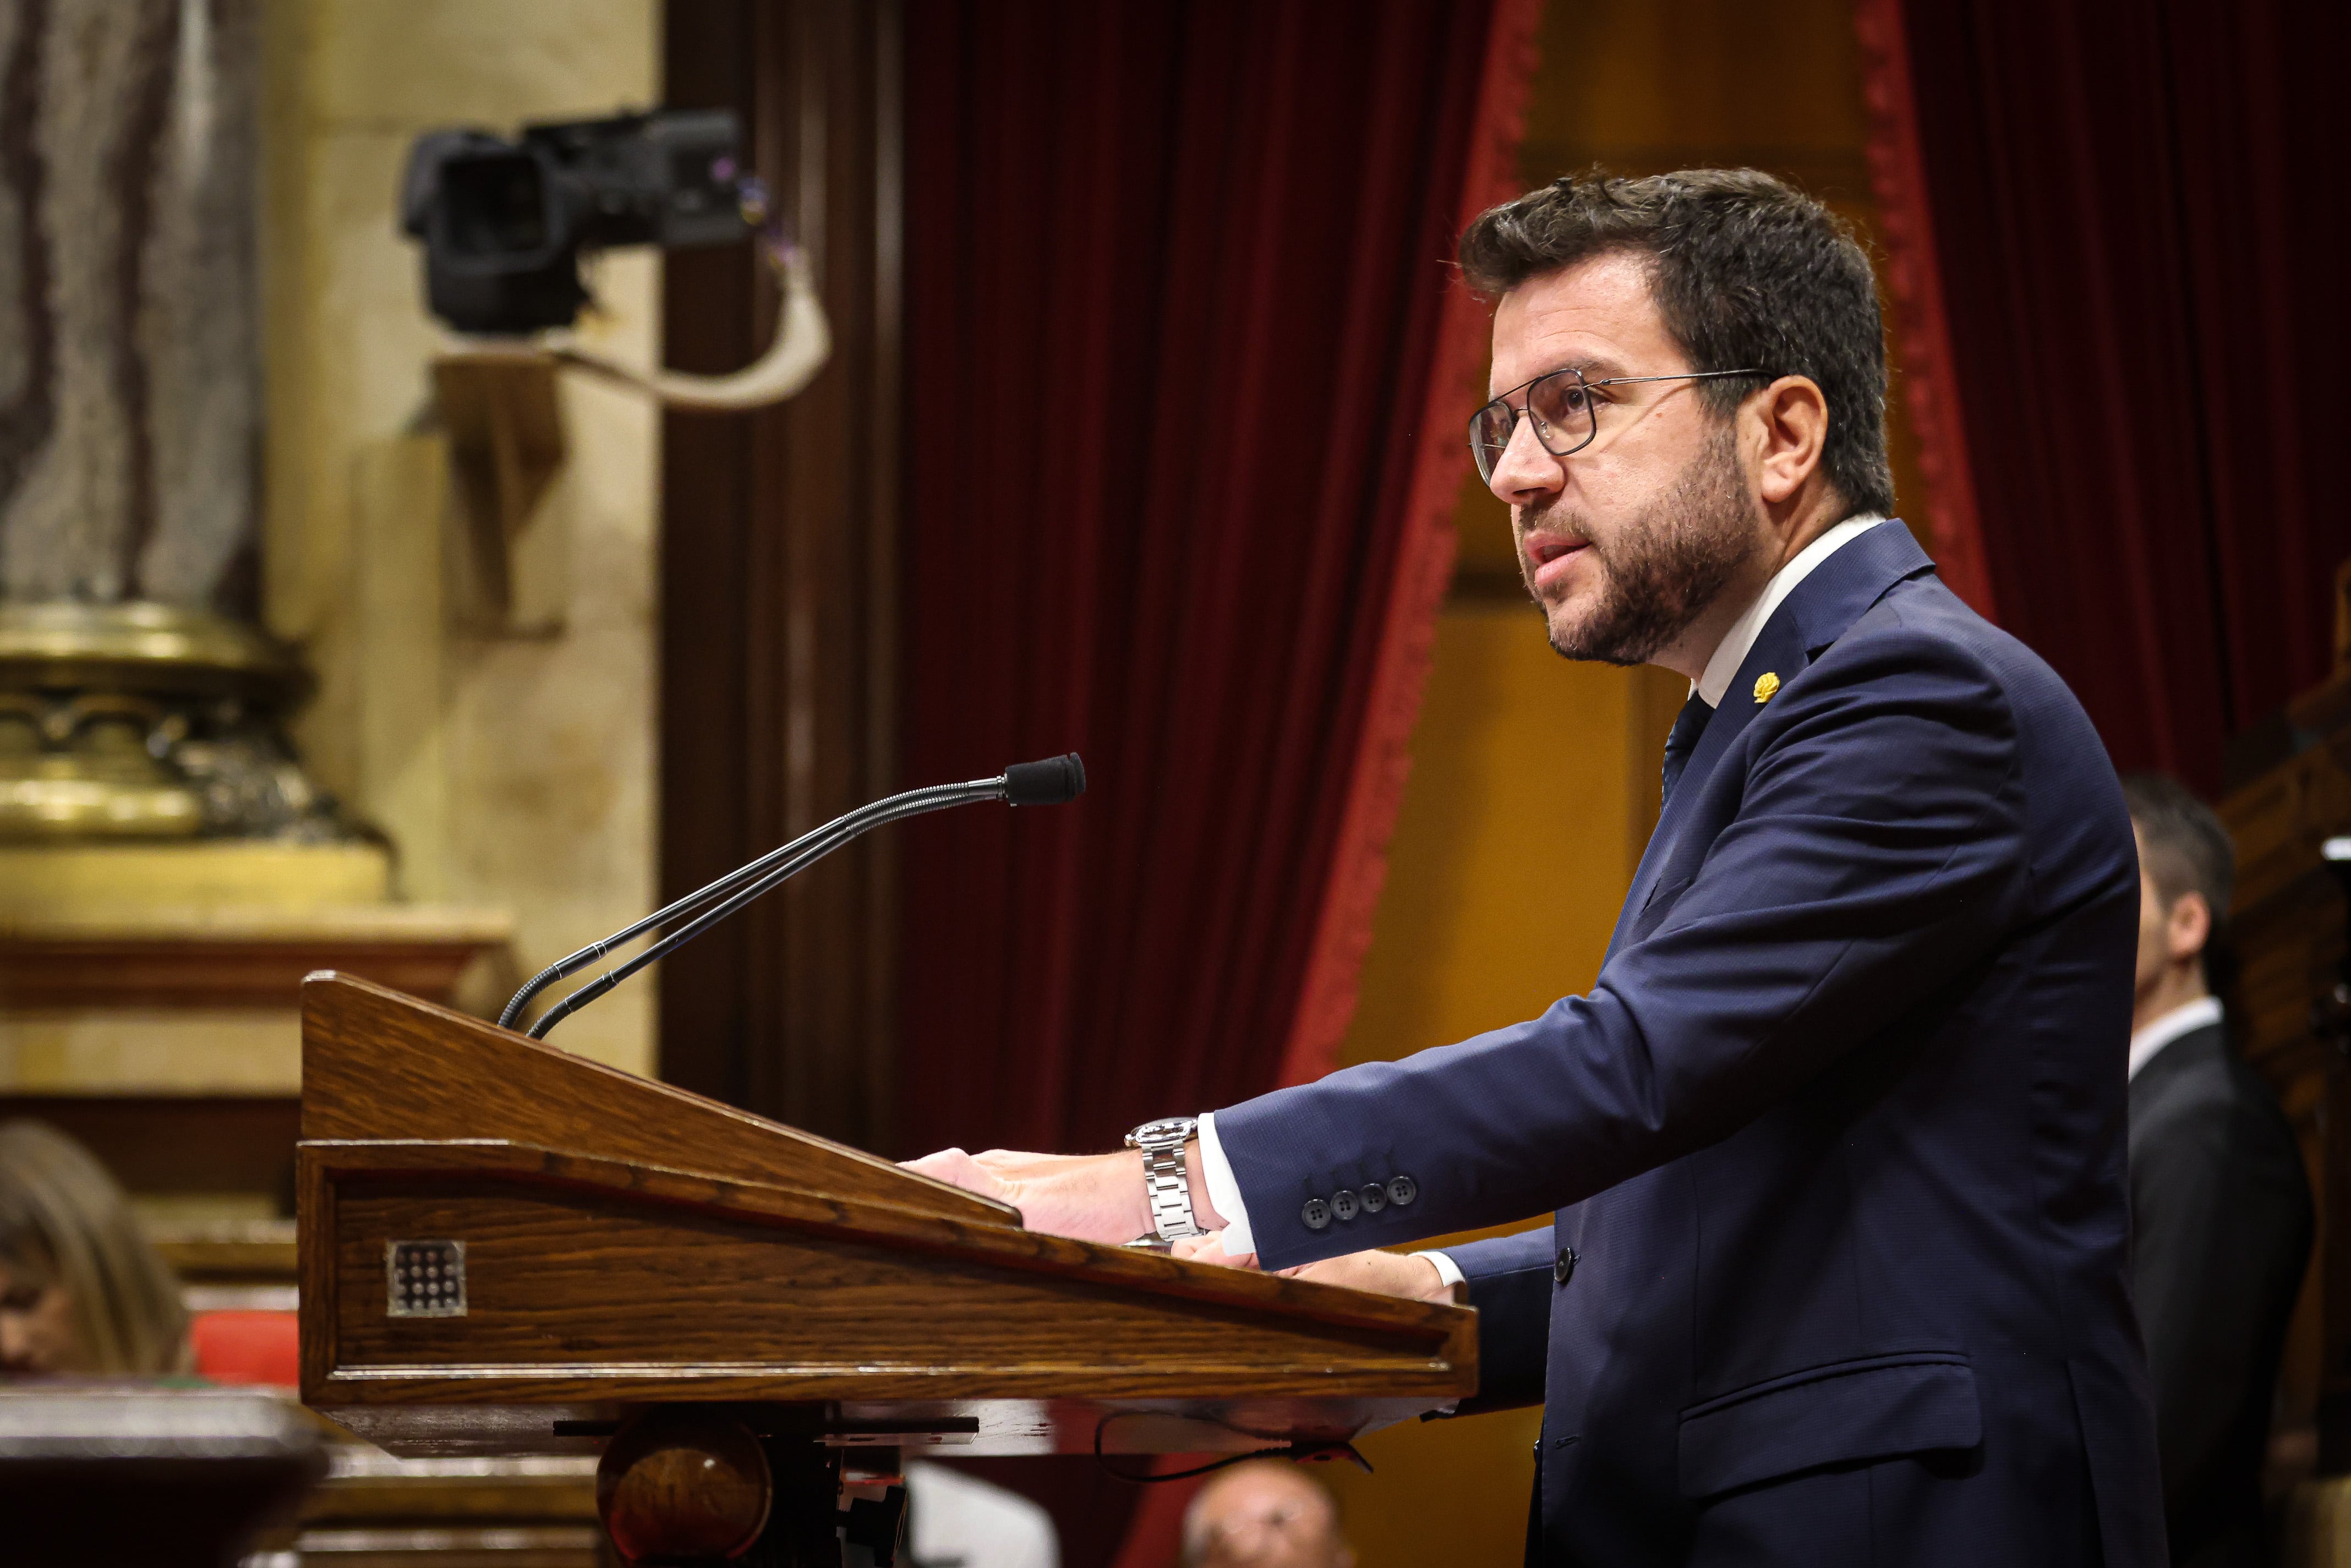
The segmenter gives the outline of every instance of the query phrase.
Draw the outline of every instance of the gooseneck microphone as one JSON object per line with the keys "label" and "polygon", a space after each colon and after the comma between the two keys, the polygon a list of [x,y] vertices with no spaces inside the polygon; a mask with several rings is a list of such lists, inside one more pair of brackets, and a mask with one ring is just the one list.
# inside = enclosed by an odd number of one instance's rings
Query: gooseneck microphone
{"label": "gooseneck microphone", "polygon": [[527,1031],[540,1040],[560,1020],[858,836],[886,822],[956,806],[999,799],[1016,807],[1069,803],[1085,791],[1085,776],[1081,758],[1074,752],[1033,762],[1011,765],[998,778],[912,789],[852,810],[616,933],[551,964],[516,993],[499,1015],[499,1026],[511,1029],[531,999],[546,988],[581,970],[613,949],[681,917],[705,911],[634,956],[574,990],[547,1010]]}

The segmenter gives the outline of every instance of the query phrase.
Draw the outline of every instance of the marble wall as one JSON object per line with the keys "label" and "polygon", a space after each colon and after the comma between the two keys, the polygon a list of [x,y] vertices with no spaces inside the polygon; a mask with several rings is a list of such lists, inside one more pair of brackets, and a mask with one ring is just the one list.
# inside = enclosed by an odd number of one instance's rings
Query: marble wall
{"label": "marble wall", "polygon": [[[395,190],[410,143],[423,130],[467,122],[509,133],[523,120],[590,115],[660,99],[657,0],[266,0],[262,8],[263,285],[268,424],[264,608],[271,628],[303,647],[320,685],[296,733],[313,776],[392,838],[398,891],[410,899],[511,910],[517,920],[513,971],[486,977],[476,1001],[643,912],[653,895],[653,672],[657,416],[636,398],[566,375],[558,389],[568,455],[551,484],[507,538],[516,601],[532,610],[497,629],[459,613],[450,587],[467,528],[432,402],[432,361],[450,345],[423,308],[419,252],[395,231]],[[657,356],[658,260],[641,251],[606,258],[591,280],[600,308],[581,323],[581,338],[610,356],[646,364]],[[653,1062],[650,974],[565,1024],[556,1041],[640,1072]]]}
{"label": "marble wall", "polygon": [[0,591],[15,598],[153,599],[174,603],[250,609],[260,412],[255,282],[255,151],[260,0],[7,0],[0,14]]}

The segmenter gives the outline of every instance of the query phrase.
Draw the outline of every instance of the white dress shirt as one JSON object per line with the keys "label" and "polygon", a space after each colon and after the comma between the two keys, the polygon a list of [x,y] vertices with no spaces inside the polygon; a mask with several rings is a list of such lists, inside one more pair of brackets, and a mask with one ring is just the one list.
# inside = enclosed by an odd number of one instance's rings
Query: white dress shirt
{"label": "white dress shirt", "polygon": [[1797,553],[1768,581],[1760,596],[1732,623],[1690,690],[1710,708],[1719,707],[1726,689],[1778,607],[1801,582],[1835,552],[1865,532],[1886,520],[1882,514],[1864,513],[1831,527]]}
{"label": "white dress shirt", "polygon": [[[1886,519],[1881,513],[1864,513],[1830,527],[1782,567],[1729,629],[1691,690],[1711,707],[1715,707],[1775,611],[1793,589],[1838,549]],[[1217,1134],[1213,1113],[1203,1113],[1198,1127],[1203,1178],[1211,1204],[1226,1222],[1220,1243],[1225,1253],[1237,1257],[1256,1251],[1249,1218],[1238,1185]],[[1429,1260],[1447,1286],[1462,1282],[1462,1273],[1452,1259],[1441,1250],[1413,1254]],[[2137,1060],[2134,1042],[2134,1071]]]}
{"label": "white dress shirt", "polygon": [[2128,1049],[2126,1081],[2133,1078],[2167,1046],[2189,1032],[2222,1022],[2223,1011],[2220,999],[2208,995],[2172,1009],[2132,1034]]}
{"label": "white dress shirt", "polygon": [[907,1494],[908,1542],[902,1559],[920,1563],[961,1564],[963,1568],[1060,1568],[1058,1530],[1050,1513],[1038,1504],[1001,1486],[939,1464],[910,1459],[903,1467]]}

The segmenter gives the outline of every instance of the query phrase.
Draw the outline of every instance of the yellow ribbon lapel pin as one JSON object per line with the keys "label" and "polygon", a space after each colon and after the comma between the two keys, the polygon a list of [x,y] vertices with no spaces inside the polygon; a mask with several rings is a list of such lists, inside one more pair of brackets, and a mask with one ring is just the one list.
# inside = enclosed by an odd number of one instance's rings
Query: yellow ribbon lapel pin
{"label": "yellow ribbon lapel pin", "polygon": [[1779,691],[1782,682],[1776,673],[1767,672],[1757,678],[1753,690],[1753,700],[1759,706],[1768,702]]}

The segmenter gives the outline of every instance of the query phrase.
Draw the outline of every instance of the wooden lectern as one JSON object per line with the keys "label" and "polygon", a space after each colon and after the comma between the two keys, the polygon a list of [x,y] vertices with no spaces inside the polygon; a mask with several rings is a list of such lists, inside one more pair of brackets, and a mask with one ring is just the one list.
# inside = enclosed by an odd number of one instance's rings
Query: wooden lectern
{"label": "wooden lectern", "polygon": [[1474,1313],[1031,1234],[1011,1208],[912,1174],[879,1158],[585,1060],[468,1017],[353,978],[321,973],[305,981],[300,1215],[302,1396],[308,1406],[398,1455],[603,1451],[599,1504],[622,1553],[645,1562],[840,1563],[841,1527],[887,1563],[893,1518],[839,1511],[844,1451],[913,1448],[958,1455],[1210,1453],[1342,1444],[1360,1432],[1475,1395],[1478,1380]]}

